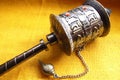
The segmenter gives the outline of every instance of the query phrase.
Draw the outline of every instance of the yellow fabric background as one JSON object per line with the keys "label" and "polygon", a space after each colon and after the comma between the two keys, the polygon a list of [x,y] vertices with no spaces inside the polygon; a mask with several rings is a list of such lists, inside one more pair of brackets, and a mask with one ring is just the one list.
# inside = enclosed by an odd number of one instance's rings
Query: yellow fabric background
{"label": "yellow fabric background", "polygon": [[[49,27],[50,28],[49,16],[51,13],[58,14],[64,12],[68,10],[76,7],[80,5],[84,2],[84,0],[80,1],[81,0],[0,0],[0,64],[1,64],[17,55],[26,50],[39,43],[39,40],[43,38],[45,41],[45,35],[49,33],[50,33]],[[88,45],[86,47],[81,53],[84,57],[88,65],[90,70],[88,74],[80,78],[74,79],[72,80],[120,80],[120,34],[120,25],[120,21],[119,0],[113,0],[107,1],[109,0],[101,1],[103,0],[99,1],[106,7],[112,9],[112,13],[110,18],[111,20],[111,30],[108,36],[102,38],[98,38],[94,41]],[[0,80],[54,80],[53,78],[47,77],[42,74],[40,68],[38,61],[39,59],[47,63],[51,63],[55,65],[56,72],[60,75],[71,74],[76,74],[82,72],[83,70],[81,63],[74,53],[70,56],[68,56],[63,52],[61,51],[57,45],[53,46],[49,46],[49,51],[44,51],[37,55],[24,62],[10,71],[4,75],[0,76]],[[68,80],[70,79],[65,79]]]}

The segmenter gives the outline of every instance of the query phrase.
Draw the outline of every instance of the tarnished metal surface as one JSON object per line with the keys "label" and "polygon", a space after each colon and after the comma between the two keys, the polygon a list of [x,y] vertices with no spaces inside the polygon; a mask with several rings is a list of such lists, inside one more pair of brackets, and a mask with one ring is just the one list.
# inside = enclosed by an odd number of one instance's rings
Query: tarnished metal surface
{"label": "tarnished metal surface", "polygon": [[72,10],[70,10],[64,13],[57,16],[51,15],[51,22],[53,31],[55,32],[57,37],[58,37],[59,43],[62,44],[63,48],[64,49],[66,50],[64,51],[70,54],[71,53],[78,48],[82,47],[91,40],[95,39],[96,37],[101,36],[104,30],[103,23],[99,14],[94,8],[88,5],[83,5],[81,6],[76,8]]}

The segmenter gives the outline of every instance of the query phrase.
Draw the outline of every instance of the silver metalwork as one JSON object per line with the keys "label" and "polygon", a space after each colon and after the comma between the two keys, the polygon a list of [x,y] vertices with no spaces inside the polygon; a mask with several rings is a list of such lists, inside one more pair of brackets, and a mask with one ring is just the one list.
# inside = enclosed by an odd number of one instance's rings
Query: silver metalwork
{"label": "silver metalwork", "polygon": [[78,57],[81,61],[85,69],[84,72],[80,73],[76,75],[71,75],[59,76],[59,75],[55,73],[54,66],[51,64],[46,64],[40,61],[40,64],[42,68],[44,74],[47,75],[54,76],[52,77],[61,79],[72,78],[76,78],[84,76],[86,74],[88,74],[86,73],[90,70],[89,69],[84,59],[80,53],[80,51],[76,51],[76,53]]}
{"label": "silver metalwork", "polygon": [[38,62],[40,63],[43,73],[46,75],[53,75],[56,79],[57,75],[55,73],[54,66],[51,64],[46,64],[40,61]]}
{"label": "silver metalwork", "polygon": [[48,44],[52,45],[57,42],[61,45],[64,51],[69,55],[73,52],[77,53],[78,58],[82,61],[83,66],[85,67],[85,71],[79,74],[75,75],[58,76],[55,72],[54,67],[52,64],[45,64],[41,62],[40,63],[41,66],[44,73],[48,75],[52,75],[55,78],[62,78],[60,79],[67,78],[75,78],[80,77],[84,75],[89,71],[88,68],[88,67],[80,53],[80,52],[84,47],[85,45],[94,39],[95,39],[98,37],[105,36],[109,33],[110,27],[110,22],[109,18],[111,11],[108,9],[103,7],[98,1],[94,0],[86,0],[86,1],[83,5],[72,10],[70,10],[57,16],[56,16],[52,14],[50,15],[51,27],[52,33],[47,35],[47,41],[49,41],[45,43],[43,40],[40,40],[40,43],[36,45],[30,49],[13,58],[6,62],[0,65],[0,75],[4,73],[16,65],[29,58],[46,49],[46,50],[48,49],[47,46]]}
{"label": "silver metalwork", "polygon": [[59,40],[58,42],[62,45],[66,52],[70,54],[71,53],[73,52],[80,47],[84,46],[85,44],[94,39],[97,37],[101,36],[104,30],[103,23],[99,14],[92,6],[87,5],[83,5],[79,7],[64,13],[59,15],[60,16],[57,16],[51,15],[51,20],[52,28]]}
{"label": "silver metalwork", "polygon": [[56,16],[52,14],[50,15],[51,27],[52,32],[54,32],[58,40],[58,43],[61,44],[62,47],[65,52],[69,55],[73,52],[76,52],[78,57],[82,62],[83,66],[85,67],[85,71],[79,74],[75,75],[58,76],[55,72],[54,67],[53,65],[49,64],[43,64],[41,65],[45,74],[53,75],[54,78],[58,78],[62,79],[69,78],[77,78],[82,76],[86,74],[89,70],[87,64],[86,64],[84,59],[81,55],[80,52],[84,47],[86,44],[98,37],[104,36],[108,34],[110,26],[109,18],[110,14],[110,13],[109,9],[103,7],[98,1],[94,0],[87,0],[83,5],[72,10],[70,10],[57,16]]}

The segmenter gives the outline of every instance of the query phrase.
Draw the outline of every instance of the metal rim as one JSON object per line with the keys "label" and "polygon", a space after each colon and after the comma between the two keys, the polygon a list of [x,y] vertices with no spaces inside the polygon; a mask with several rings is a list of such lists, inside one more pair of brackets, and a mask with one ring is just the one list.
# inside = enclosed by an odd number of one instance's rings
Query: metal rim
{"label": "metal rim", "polygon": [[[51,31],[55,32],[57,38],[60,45],[60,48],[63,49],[64,52],[68,54],[66,55],[71,55],[72,51],[70,43],[68,38],[63,28],[61,27],[63,26],[59,21],[61,20],[58,20],[56,16],[53,14],[51,14],[50,17],[51,27]],[[58,29],[59,27],[59,31]],[[57,29],[57,27],[58,27],[58,28]],[[60,32],[60,30],[61,30],[61,31]],[[63,44],[64,43],[66,44]]]}

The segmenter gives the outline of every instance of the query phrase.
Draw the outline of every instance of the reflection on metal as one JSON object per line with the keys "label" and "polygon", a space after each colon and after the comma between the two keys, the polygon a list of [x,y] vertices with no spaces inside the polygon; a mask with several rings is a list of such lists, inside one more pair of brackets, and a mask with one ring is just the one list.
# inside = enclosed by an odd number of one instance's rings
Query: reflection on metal
{"label": "reflection on metal", "polygon": [[40,40],[40,44],[39,44],[28,50],[10,60],[6,62],[1,65],[0,66],[0,75],[1,75],[5,72],[9,70],[21,62],[35,55],[39,52],[47,49],[47,45],[50,44],[52,45],[56,43],[60,44],[60,45],[65,52],[69,55],[74,52],[78,54],[77,55],[82,62],[83,66],[85,67],[85,71],[84,72],[77,75],[76,75],[59,76],[55,73],[54,66],[50,64],[45,64],[40,61],[41,68],[45,74],[50,75],[51,75],[55,78],[75,78],[80,77],[84,75],[88,72],[88,67],[80,53],[80,52],[84,47],[86,44],[95,39],[98,37],[102,37],[107,35],[109,33],[110,29],[110,22],[109,17],[111,13],[112,12],[108,9],[103,7],[98,1],[94,0],[86,0],[86,1],[83,5],[76,8],[72,10],[70,10],[64,13],[60,14],[57,16],[56,16],[52,14],[50,15],[51,29],[52,33],[51,33],[46,36],[48,41],[49,42],[45,42],[42,40]]}

